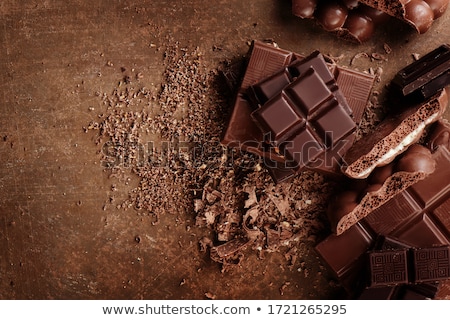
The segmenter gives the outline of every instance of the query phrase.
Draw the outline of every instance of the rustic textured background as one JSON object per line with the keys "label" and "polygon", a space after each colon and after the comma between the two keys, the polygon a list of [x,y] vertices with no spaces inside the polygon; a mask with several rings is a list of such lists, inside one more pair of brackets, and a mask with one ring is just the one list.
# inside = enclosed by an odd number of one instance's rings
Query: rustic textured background
{"label": "rustic textured background", "polygon": [[[400,22],[392,20],[376,33],[375,37],[363,45],[348,44],[324,32],[311,21],[303,21],[290,15],[290,1],[265,0],[245,2],[236,0],[220,1],[195,0],[177,1],[85,0],[25,1],[3,0],[0,5],[0,151],[0,299],[200,299],[207,298],[230,299],[317,299],[338,297],[339,291],[309,246],[303,244],[302,257],[290,267],[282,253],[268,253],[263,261],[251,250],[240,265],[225,272],[204,253],[200,252],[198,241],[210,232],[195,226],[193,212],[173,212],[160,216],[159,224],[153,226],[153,216],[116,207],[137,184],[137,177],[131,174],[123,179],[109,176],[103,169],[94,134],[83,129],[105,111],[104,94],[110,95],[127,74],[136,83],[157,95],[166,68],[164,54],[170,44],[195,49],[202,55],[202,66],[214,71],[224,61],[245,55],[252,39],[273,39],[283,48],[305,54],[317,49],[338,59],[339,64],[363,70],[384,71],[375,89],[382,92],[384,86],[400,68],[413,61],[412,54],[421,55],[450,40],[450,15],[448,11],[426,34],[419,36]],[[384,54],[387,59],[353,58],[360,52]],[[388,44],[393,50],[387,55],[383,44]]]}

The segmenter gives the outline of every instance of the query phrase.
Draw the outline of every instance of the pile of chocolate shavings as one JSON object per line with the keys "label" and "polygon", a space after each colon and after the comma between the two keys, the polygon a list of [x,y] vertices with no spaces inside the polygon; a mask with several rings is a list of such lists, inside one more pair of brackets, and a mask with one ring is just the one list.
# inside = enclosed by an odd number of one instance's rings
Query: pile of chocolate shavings
{"label": "pile of chocolate shavings", "polygon": [[228,92],[220,79],[218,70],[206,67],[198,48],[181,47],[179,43],[171,41],[164,53],[165,70],[160,90],[155,93],[143,87],[139,87],[140,83],[129,78],[120,82],[111,94],[99,94],[106,107],[105,113],[100,115],[97,122],[91,122],[85,131],[95,130],[97,134],[96,142],[101,146],[109,145],[108,153],[100,152],[107,172],[112,176],[133,176],[138,178],[138,186],[131,190],[127,199],[117,206],[124,209],[134,208],[139,214],[153,216],[157,222],[160,215],[168,213],[186,213],[195,218],[196,227],[210,229],[212,237],[199,239],[200,248],[208,252],[213,260],[227,266],[238,263],[246,250],[251,249],[263,257],[265,252],[282,251],[291,264],[295,261],[301,244],[306,242],[315,243],[316,238],[326,227],[325,206],[336,185],[317,173],[306,171],[294,178],[292,182],[275,185],[258,157],[248,153],[224,147],[220,144],[220,136],[225,126],[230,106]]}
{"label": "pile of chocolate shavings", "polygon": [[223,167],[218,167],[213,174],[221,179],[213,177],[205,184],[201,197],[194,200],[194,209],[197,215],[196,224],[200,226],[205,226],[215,230],[215,239],[202,239],[201,246],[205,251],[209,247],[212,259],[223,264],[225,268],[229,265],[238,263],[244,252],[248,247],[254,248],[261,258],[268,252],[280,251],[285,253],[286,259],[292,263],[297,258],[296,254],[299,244],[307,242],[313,245],[316,241],[316,237],[325,230],[326,219],[324,215],[325,207],[328,198],[336,186],[333,182],[327,181],[322,175],[310,171],[306,171],[298,175],[292,182],[275,185],[264,169],[263,170],[258,162],[252,170],[247,170],[240,179],[235,169],[229,170]]}

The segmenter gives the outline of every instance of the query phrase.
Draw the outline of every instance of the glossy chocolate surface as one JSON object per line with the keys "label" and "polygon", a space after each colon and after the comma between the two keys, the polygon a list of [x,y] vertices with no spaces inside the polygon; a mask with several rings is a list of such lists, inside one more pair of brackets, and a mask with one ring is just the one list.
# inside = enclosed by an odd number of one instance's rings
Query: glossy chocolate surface
{"label": "glossy chocolate surface", "polygon": [[399,249],[395,250],[373,251],[369,253],[369,261],[371,286],[386,286],[391,285],[406,284],[409,282],[408,277],[409,277],[408,270],[408,255],[406,249]]}
{"label": "glossy chocolate surface", "polygon": [[388,15],[378,10],[372,8],[353,0],[348,0],[344,1],[338,0],[329,1],[321,0],[292,0],[292,12],[296,17],[314,19],[324,30],[335,33],[337,36],[350,41],[361,43],[371,38],[377,25],[385,21]]}
{"label": "glossy chocolate surface", "polygon": [[422,34],[428,31],[431,27],[434,21],[444,13],[448,5],[448,0],[396,0],[392,1],[388,0],[361,0],[360,2],[386,13],[396,18],[404,21],[411,25],[418,33]]}
{"label": "glossy chocolate surface", "polygon": [[426,99],[433,95],[442,88],[450,84],[450,46],[446,44],[440,46],[398,72],[391,83],[398,88],[404,96],[411,94],[418,90],[422,97]]}
{"label": "glossy chocolate surface", "polygon": [[311,68],[304,72],[278,95],[270,100],[260,108],[251,114],[261,128],[265,136],[269,135],[271,143],[280,148],[287,160],[293,162],[292,167],[296,168],[306,166],[329,147],[344,139],[356,129],[356,125],[343,106],[339,104],[322,77],[315,69]]}
{"label": "glossy chocolate surface", "polygon": [[[272,45],[255,40],[252,46],[248,64],[231,113],[228,123],[221,140],[223,145],[247,151],[262,157],[264,162],[275,182],[287,181],[299,172],[289,165],[285,165],[286,159],[273,148],[267,148],[265,137],[260,129],[250,116],[258,106],[265,103],[280,88],[299,75],[309,65],[300,63],[306,57],[277,48]],[[357,71],[326,63],[327,74],[320,68],[323,58],[317,51],[310,55],[310,61],[324,76],[328,89],[332,91],[336,98],[345,108],[347,113],[352,113],[353,120],[357,125],[361,119],[374,83],[374,76]],[[340,160],[351,145],[340,141],[334,146],[318,157],[322,161],[315,161],[312,169],[322,172],[340,175]],[[354,139],[349,135],[348,140]],[[271,87],[276,86],[276,90]]]}
{"label": "glossy chocolate surface", "polygon": [[[433,157],[436,162],[436,168],[434,172],[424,179],[398,194],[389,201],[374,211],[370,215],[341,235],[330,235],[316,246],[317,251],[327,265],[351,296],[361,294],[361,299],[371,299],[377,297],[382,297],[395,299],[432,298],[437,290],[436,281],[447,277],[447,270],[443,263],[447,261],[446,246],[450,245],[450,152],[447,148],[446,144],[438,146],[431,142],[446,134],[450,129],[448,123],[440,120],[434,127],[429,136],[428,146],[433,145]],[[414,263],[418,262],[418,274],[410,275],[408,282],[416,284],[414,287],[396,288],[395,292],[385,289],[375,290],[365,289],[368,285],[367,280],[369,267],[366,258],[367,253],[373,250],[397,250],[403,248],[413,248],[413,254],[432,261],[431,265],[442,265],[442,270],[438,271],[439,267],[433,269],[433,273],[422,271],[421,266],[425,264],[417,258]],[[395,238],[382,246],[378,240],[380,235],[386,236],[390,239]],[[434,259],[438,256],[442,258],[444,262]],[[352,201],[353,197],[349,196],[347,201]],[[381,286],[383,281],[379,280]]]}
{"label": "glossy chocolate surface", "polygon": [[[366,217],[370,217],[371,213],[379,207],[386,203],[397,194],[400,193],[408,187],[423,179],[434,171],[436,167],[436,162],[429,149],[421,145],[417,144],[411,146],[402,154],[389,164],[375,169],[366,180],[350,180],[348,189],[335,196],[331,201],[327,211],[330,222],[333,230],[338,234],[345,232],[351,225],[356,223]],[[344,194],[346,201],[341,199]]]}
{"label": "glossy chocolate surface", "polygon": [[427,127],[439,119],[445,111],[448,105],[448,90],[442,89],[437,94],[424,102],[416,103],[412,105],[407,103],[403,108],[396,107],[401,110],[394,110],[378,125],[374,131],[358,141],[351,147],[345,155],[345,161],[346,165],[342,168],[344,173],[350,178],[361,179],[365,178],[377,167],[385,165],[389,163],[397,156],[403,152],[411,145],[418,141]]}

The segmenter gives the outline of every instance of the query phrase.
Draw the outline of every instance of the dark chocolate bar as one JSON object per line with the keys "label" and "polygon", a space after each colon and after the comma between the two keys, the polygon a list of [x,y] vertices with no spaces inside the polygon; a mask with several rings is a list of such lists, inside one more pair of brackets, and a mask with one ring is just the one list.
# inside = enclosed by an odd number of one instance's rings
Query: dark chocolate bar
{"label": "dark chocolate bar", "polygon": [[261,106],[278,94],[295,79],[305,73],[309,68],[313,68],[319,75],[328,88],[334,95],[340,104],[344,107],[348,114],[352,114],[352,110],[340,90],[333,75],[337,66],[333,64],[327,64],[322,54],[318,51],[315,51],[306,57],[295,56],[297,59],[286,68],[256,84],[250,86],[249,91],[250,99],[254,101],[256,105]]}
{"label": "dark chocolate bar", "polygon": [[[334,234],[330,235],[316,246],[316,250],[326,264],[347,291],[352,295],[365,288],[367,272],[364,262],[365,253],[375,248],[377,235],[381,234],[396,238],[400,242],[419,248],[450,245],[450,152],[447,148],[450,125],[445,121],[439,121],[433,125],[432,132],[428,135],[427,144],[433,152],[433,158],[436,163],[435,171],[424,179],[411,186],[374,211],[368,216],[348,229],[345,233],[338,236]],[[403,291],[402,295],[407,293],[413,295],[417,293],[417,287],[413,290]],[[432,278],[423,279],[427,285],[435,286],[429,283]],[[437,146],[436,142],[444,142]],[[421,291],[427,291],[422,287]],[[342,201],[347,201],[342,197]]]}
{"label": "dark chocolate bar", "polygon": [[260,41],[254,41],[252,44],[250,57],[248,61],[246,70],[237,94],[233,108],[225,130],[221,138],[221,143],[225,146],[239,149],[254,153],[264,158],[267,158],[273,161],[283,162],[285,159],[281,157],[274,152],[267,151],[264,147],[262,134],[257,126],[252,120],[250,114],[255,110],[244,94],[248,90],[249,86],[255,84],[276,73],[291,63],[294,58],[293,53],[285,50],[280,49],[270,44],[264,43]]}
{"label": "dark chocolate bar", "polygon": [[296,168],[307,166],[328,148],[352,134],[356,129],[356,125],[347,112],[346,108],[340,104],[328,87],[319,73],[314,68],[310,68],[302,73],[287,87],[282,90],[280,94],[268,101],[261,107],[252,113],[253,117],[263,131],[264,135],[269,137],[271,144],[280,149],[288,160],[292,162],[291,167]]}
{"label": "dark chocolate bar", "polygon": [[[250,87],[248,92],[249,98],[255,105],[255,107],[260,107],[272,99],[293,81],[306,72],[311,66],[315,70],[339,103],[350,116],[353,112],[336,82],[332,72],[337,72],[334,64],[326,64],[325,60],[320,52],[316,51],[306,57],[295,56],[301,60],[296,60],[290,65],[279,72]],[[344,139],[332,142],[325,152],[321,153],[313,164],[308,164],[309,168],[326,173],[330,173],[339,172],[342,157],[355,140],[353,132]],[[371,86],[372,82],[364,78],[360,78],[367,81],[355,81],[356,76],[351,71],[342,69],[338,77],[346,90],[346,96],[352,99],[352,103],[357,113],[358,124],[366,104],[361,105],[361,101],[367,101],[367,90],[363,89]],[[265,161],[266,166],[276,182],[284,181],[298,173],[304,166],[300,166],[295,169],[289,164],[282,165]]]}
{"label": "dark chocolate bar", "polygon": [[412,258],[415,250],[422,250],[422,248],[413,248],[411,245],[393,237],[380,235],[377,239],[374,246],[374,251],[368,252],[369,276],[369,286],[364,289],[358,298],[372,300],[385,299],[389,300],[396,299],[432,299],[435,297],[439,287],[439,281],[416,282],[414,274],[420,267],[415,264]]}
{"label": "dark chocolate bar", "polygon": [[358,292],[367,285],[367,280],[368,274],[366,264],[366,253],[373,248],[377,236],[369,229],[358,222],[346,232],[339,236],[332,234],[316,245],[315,249],[325,264],[334,276],[351,295]]}
{"label": "dark chocolate bar", "polygon": [[442,88],[450,84],[450,45],[445,44],[428,53],[419,59],[398,72],[392,81],[392,85],[394,86],[405,96],[412,94],[417,91],[426,100]]}
{"label": "dark chocolate bar", "polygon": [[419,248],[413,248],[413,257],[412,262],[414,269],[414,277],[413,281],[417,283],[443,280],[450,278],[450,246],[439,246],[441,247]]}
{"label": "dark chocolate bar", "polygon": [[[448,214],[450,210],[450,153],[446,147],[441,145],[432,155],[436,163],[436,168],[434,172],[424,179],[418,182],[394,197],[384,205],[375,210],[365,218],[365,222],[374,232],[382,234],[390,234],[417,246],[426,246],[432,244],[445,244],[450,234],[450,218]],[[443,122],[439,122],[435,129],[443,135],[450,131],[450,128]],[[437,225],[443,226],[443,232]],[[444,126],[447,131],[442,130]],[[416,236],[420,233],[420,237]]]}
{"label": "dark chocolate bar", "polygon": [[[370,276],[370,287],[400,285],[404,284],[431,285],[435,285],[437,281],[450,279],[450,245],[445,245],[421,248],[409,247],[406,244],[404,248],[386,249],[369,251],[368,257]],[[397,240],[397,244],[402,243]]]}
{"label": "dark chocolate bar", "polygon": [[[301,55],[293,54],[269,44],[254,40],[252,47],[248,65],[227,126],[221,140],[223,145],[240,149],[261,156],[275,182],[280,182],[290,179],[298,173],[283,163],[287,160],[265,143],[263,134],[256,124],[252,121],[250,114],[255,110],[248,98],[249,87],[274,75],[281,72],[296,60],[303,59]],[[360,121],[374,82],[374,76],[338,66],[328,64],[328,69],[333,72],[337,84],[353,113],[353,119],[357,125]],[[340,142],[325,153],[321,162],[315,162],[313,170],[340,175],[340,161],[343,155],[349,147]],[[265,68],[266,64],[270,64],[270,68]]]}
{"label": "dark chocolate bar", "polygon": [[405,284],[409,283],[408,260],[408,249],[397,249],[393,250],[373,251],[369,253],[369,263],[371,279],[371,286],[383,286]]}

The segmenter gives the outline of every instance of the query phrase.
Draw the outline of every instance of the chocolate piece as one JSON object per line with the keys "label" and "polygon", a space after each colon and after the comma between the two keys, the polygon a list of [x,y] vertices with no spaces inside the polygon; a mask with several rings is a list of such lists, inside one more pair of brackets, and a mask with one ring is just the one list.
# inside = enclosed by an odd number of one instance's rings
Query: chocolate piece
{"label": "chocolate piece", "polygon": [[220,245],[211,247],[210,252],[210,256],[213,261],[219,262],[223,262],[227,259],[231,258],[249,243],[248,239],[239,238],[235,238],[231,240],[224,243]]}
{"label": "chocolate piece", "polygon": [[425,85],[419,90],[418,91],[423,98],[426,99],[434,94],[438,88],[442,88],[448,86],[450,83],[450,69],[449,69],[429,83]]}
{"label": "chocolate piece", "polygon": [[411,107],[399,114],[392,114],[379,124],[374,133],[357,141],[348,151],[344,158],[347,164],[343,169],[344,173],[351,178],[360,179],[366,178],[375,168],[389,163],[409,146],[418,140],[428,125],[438,120],[445,110],[448,104],[448,97],[447,90],[444,89],[439,93],[431,98],[426,102]]}
{"label": "chocolate piece", "polygon": [[450,150],[450,124],[447,120],[443,119],[440,120],[434,124],[430,134],[427,140],[428,140],[428,146],[432,151],[436,150],[439,146],[445,147]]}
{"label": "chocolate piece", "polygon": [[[356,189],[345,191],[345,198],[350,200],[344,202],[339,199],[343,196],[339,193],[329,206],[327,213],[333,230],[339,235],[348,230],[351,226],[367,216],[373,211],[387,202],[397,194],[401,192],[410,186],[423,179],[434,171],[436,164],[429,149],[420,145],[412,145],[408,150],[401,155],[392,163],[373,171],[364,184],[365,188],[361,190]],[[355,186],[360,188],[361,182]]]}
{"label": "chocolate piece", "polygon": [[317,244],[315,248],[316,252],[321,256],[328,268],[333,274],[343,285],[346,290],[350,292],[360,291],[366,284],[366,256],[366,252],[371,249],[374,243],[374,235],[360,224],[356,224],[345,233],[339,236],[333,234],[329,236],[324,240]]}
{"label": "chocolate piece", "polygon": [[[433,145],[433,158],[436,163],[436,168],[433,173],[395,196],[389,201],[375,210],[371,214],[354,225],[341,235],[332,234],[315,246],[316,250],[323,260],[348,292],[354,294],[367,285],[361,278],[366,278],[366,270],[363,257],[368,250],[378,249],[401,248],[406,242],[406,247],[426,248],[438,245],[450,246],[450,183],[450,153],[445,144],[437,146],[430,142],[441,136],[446,136],[446,132],[450,132],[450,125],[445,121],[439,121],[433,126],[433,130],[428,136],[428,146]],[[397,298],[405,299],[416,294],[420,295],[424,298],[433,298],[429,292],[436,292],[437,284],[433,282],[419,283],[424,288],[412,287],[395,294]],[[355,194],[351,192],[345,194],[340,201],[348,204],[354,202]],[[389,243],[386,247],[377,240],[379,234],[388,235]],[[365,297],[371,293],[364,293]]]}
{"label": "chocolate piece", "polygon": [[346,68],[338,66],[335,77],[337,85],[345,98],[352,112],[353,118],[356,124],[359,124],[367,105],[368,100],[374,81],[374,76],[370,75]]}
{"label": "chocolate piece", "polygon": [[252,49],[251,54],[241,86],[241,90],[247,90],[248,87],[278,72],[283,66],[287,66],[293,59],[293,53],[289,51],[281,49],[273,45],[264,43],[259,41],[254,41],[252,44]]}
{"label": "chocolate piece", "polygon": [[371,0],[360,0],[360,2],[386,13],[401,20],[406,22],[417,30],[418,33],[422,34],[429,30],[435,19],[439,18],[445,11],[448,5],[448,0],[428,0],[424,1],[420,0],[383,0],[379,1]]}
{"label": "chocolate piece", "polygon": [[272,160],[285,161],[279,155],[266,151],[263,145],[263,140],[261,132],[251,119],[250,115],[254,110],[249,101],[245,98],[244,94],[250,85],[254,84],[275,73],[292,62],[293,57],[293,53],[288,51],[277,48],[272,45],[258,41],[253,41],[251,49],[251,53],[244,76],[240,87],[226,128],[221,139],[222,144],[229,147],[234,147],[243,150],[255,153],[261,156],[266,157]]}
{"label": "chocolate piece", "polygon": [[[450,245],[438,246],[422,248],[403,248],[372,251],[368,253],[369,259],[370,280],[371,286],[385,286],[411,283],[416,284],[434,285],[437,281],[450,278]],[[396,244],[402,244],[399,240]]]}
{"label": "chocolate piece", "polygon": [[251,114],[266,135],[269,134],[270,141],[276,148],[280,148],[284,153],[285,157],[292,162],[294,168],[304,167],[309,164],[329,147],[344,139],[355,131],[356,126],[344,107],[340,105],[318,72],[311,68],[303,73],[277,96],[270,100],[260,108]]}
{"label": "chocolate piece", "polygon": [[[450,211],[450,153],[445,144],[437,146],[429,142],[442,135],[450,131],[450,125],[444,121],[437,122],[429,136],[428,145],[435,149],[433,156],[436,163],[436,170],[426,178],[418,182],[403,192],[397,195],[384,205],[374,211],[363,220],[375,233],[390,234],[417,246],[429,246],[433,244],[446,244],[448,240],[450,227],[450,218],[448,214]],[[420,233],[420,237],[416,236]]]}
{"label": "chocolate piece", "polygon": [[[373,85],[373,78],[364,76],[359,73],[349,69],[337,68],[333,65],[326,65],[324,58],[317,50],[305,58],[297,56],[301,61],[295,61],[288,67],[282,70],[278,73],[254,85],[249,87],[249,98],[259,107],[271,99],[285,87],[300,75],[306,72],[308,68],[313,67],[320,75],[329,89],[348,114],[351,114],[353,109],[355,113],[353,117],[355,122],[359,123],[366,105],[368,96],[368,89]],[[344,139],[335,142],[312,163],[307,167],[326,174],[335,174],[340,172],[341,161],[344,154],[350,147],[355,139],[354,133]],[[276,182],[284,181],[296,175],[304,167],[300,167],[295,170],[288,163],[284,167],[264,161],[270,173]],[[337,81],[335,81],[332,72],[336,73]],[[346,98],[350,100],[351,109],[347,103]],[[341,86],[346,93],[339,90]]]}
{"label": "chocolate piece", "polygon": [[[286,159],[265,143],[262,132],[252,120],[250,115],[254,110],[246,95],[250,85],[254,85],[274,74],[281,72],[296,59],[300,59],[304,57],[276,48],[269,44],[254,40],[251,50],[248,66],[238,93],[226,128],[221,139],[223,145],[254,153],[262,158],[274,180],[278,183],[289,179],[296,175],[297,171],[284,164]],[[357,125],[360,121],[374,82],[374,76],[342,67],[335,67],[329,63],[328,67],[333,73],[340,90],[347,101],[350,108],[353,112],[353,119]],[[326,151],[320,166],[316,162],[314,170],[339,175],[342,157],[349,147],[339,143]],[[257,79],[262,73],[266,73],[261,79]],[[265,68],[266,64],[270,64],[270,68]],[[342,99],[337,96],[338,101]]]}
{"label": "chocolate piece", "polygon": [[421,248],[413,249],[414,280],[416,283],[423,282],[437,281],[439,280],[448,279],[450,276],[450,246],[441,246],[443,247]]}
{"label": "chocolate piece", "polygon": [[[391,234],[417,246],[424,246],[434,244],[443,244],[447,242],[448,233],[442,233],[436,223],[443,226],[446,230],[450,230],[450,220],[447,215],[450,204],[450,187],[448,181],[450,181],[450,154],[447,148],[439,148],[432,154],[436,162],[436,167],[435,171],[423,180],[418,182],[403,192],[397,195],[384,205],[374,211],[368,216],[364,220],[375,232],[383,234]],[[404,226],[407,221],[411,222]],[[419,232],[420,237],[416,237]]]}
{"label": "chocolate piece", "polygon": [[306,57],[296,55],[296,60],[286,68],[256,84],[249,87],[249,98],[254,102],[256,106],[261,106],[274,97],[279,93],[295,79],[308,71],[308,69],[313,68],[334,95],[340,104],[344,107],[348,114],[352,114],[352,110],[349,106],[344,96],[339,89],[339,88],[333,75],[337,67],[333,64],[327,65],[323,56],[319,51],[315,51]]}
{"label": "chocolate piece", "polygon": [[397,250],[375,251],[369,253],[369,260],[371,275],[371,286],[380,286],[404,284],[408,283],[407,251],[406,249],[399,249]]}
{"label": "chocolate piece", "polygon": [[404,96],[412,94],[417,91],[424,99],[426,99],[437,93],[442,88],[450,84],[450,46],[445,44],[440,46],[398,72],[392,81],[392,85],[399,89]]}
{"label": "chocolate piece", "polygon": [[346,0],[342,1],[336,0],[332,1],[320,0],[292,0],[292,12],[296,17],[315,19],[324,30],[335,33],[339,37],[354,42],[361,43],[369,39],[372,35],[377,25],[384,21],[388,15],[382,12],[362,4],[357,1],[351,0]]}
{"label": "chocolate piece", "polygon": [[[435,297],[439,287],[439,281],[434,281],[420,282],[415,281],[414,272],[422,268],[414,263],[413,256],[415,251],[428,250],[431,248],[414,248],[408,244],[396,238],[388,236],[378,236],[374,247],[375,251],[369,252],[370,287],[365,288],[358,299],[368,299],[372,300],[387,299],[389,300],[394,299],[432,299]],[[443,250],[449,246],[439,248]],[[433,265],[432,260],[427,261]]]}

